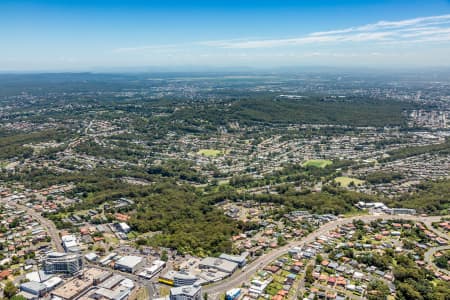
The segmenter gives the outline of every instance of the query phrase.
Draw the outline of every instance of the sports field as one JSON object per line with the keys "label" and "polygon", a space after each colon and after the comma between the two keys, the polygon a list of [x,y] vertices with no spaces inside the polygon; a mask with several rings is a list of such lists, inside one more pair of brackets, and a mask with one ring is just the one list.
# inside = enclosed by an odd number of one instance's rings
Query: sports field
{"label": "sports field", "polygon": [[224,153],[220,150],[212,149],[200,149],[197,153],[201,155],[207,156],[210,157],[215,157],[223,154]]}
{"label": "sports field", "polygon": [[319,168],[325,168],[327,166],[332,164],[332,161],[330,160],[309,160],[304,163],[303,164],[304,167],[309,167],[311,166]]}

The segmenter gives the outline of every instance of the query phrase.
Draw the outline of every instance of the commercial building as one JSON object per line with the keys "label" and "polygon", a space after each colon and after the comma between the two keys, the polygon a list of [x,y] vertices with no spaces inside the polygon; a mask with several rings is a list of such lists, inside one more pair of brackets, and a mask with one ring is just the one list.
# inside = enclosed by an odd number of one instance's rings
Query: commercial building
{"label": "commercial building", "polygon": [[386,213],[394,215],[414,215],[416,214],[416,210],[415,209],[401,208],[390,208],[384,211],[386,212]]}
{"label": "commercial building", "polygon": [[125,272],[134,273],[141,265],[143,261],[143,258],[138,256],[124,256],[115,262],[114,268]]}
{"label": "commercial building", "polygon": [[111,253],[110,253],[106,256],[99,260],[99,263],[103,266],[105,266],[111,263],[113,258],[114,259],[117,255],[118,254],[113,252]]}
{"label": "commercial building", "polygon": [[105,298],[111,300],[121,300],[127,298],[131,291],[135,287],[133,281],[119,274],[115,274],[104,281],[102,283],[98,284],[98,288],[93,291],[89,298],[98,299],[103,299]]}
{"label": "commercial building", "polygon": [[201,286],[197,285],[193,285],[191,286],[175,287],[170,289],[170,300],[202,300],[202,297]]}
{"label": "commercial building", "polygon": [[361,201],[357,203],[356,206],[361,209],[368,209],[381,210],[385,210],[389,208],[383,203],[381,202],[365,202]]}
{"label": "commercial building", "polygon": [[200,269],[213,269],[226,273],[231,274],[238,268],[238,264],[234,262],[220,258],[208,257],[206,257],[200,261],[199,266]]}
{"label": "commercial building", "polygon": [[189,286],[193,285],[199,280],[197,277],[190,274],[179,272],[174,275],[173,283],[174,282],[174,287]]}
{"label": "commercial building", "polygon": [[129,289],[119,290],[112,290],[103,288],[99,288],[99,289],[94,290],[92,294],[91,293],[90,298],[95,299],[99,299],[118,300],[122,300],[126,299],[129,295],[130,294],[130,290]]}
{"label": "commercial building", "polygon": [[247,262],[247,258],[249,254],[248,252],[245,252],[238,256],[236,255],[232,255],[226,254],[224,253],[219,256],[219,258],[239,264],[237,265],[242,268],[242,267],[246,265]]}
{"label": "commercial building", "polygon": [[148,268],[146,268],[141,272],[137,275],[146,279],[150,279],[153,277],[165,267],[166,263],[163,261],[159,260],[155,260],[154,262],[153,260],[152,266]]}
{"label": "commercial building", "polygon": [[31,281],[30,282],[26,282],[21,284],[20,286],[20,290],[22,291],[38,297],[42,297],[46,292],[47,291],[47,287],[45,284],[37,282]]}
{"label": "commercial building", "polygon": [[92,252],[90,253],[85,254],[85,259],[91,262],[98,260],[99,256],[96,253]]}
{"label": "commercial building", "polygon": [[372,211],[373,212],[383,212],[387,214],[398,215],[413,215],[417,214],[415,209],[401,208],[390,208],[383,203],[379,202],[363,202],[361,201],[356,204],[356,208],[357,207],[361,209],[368,209]]}
{"label": "commercial building", "polygon": [[77,239],[74,235],[66,235],[61,237],[62,241],[62,244],[66,252],[79,252],[81,251],[79,247],[79,245]]}
{"label": "commercial building", "polygon": [[53,252],[48,254],[44,261],[44,271],[50,274],[59,273],[68,274],[72,275],[78,273],[82,269],[83,265],[82,259],[80,255],[71,253],[65,253]]}
{"label": "commercial building", "polygon": [[172,286],[174,285],[174,277],[177,273],[177,272],[173,270],[170,270],[164,274],[160,275],[158,282],[161,283]]}
{"label": "commercial building", "polygon": [[46,285],[47,289],[46,288],[47,292],[52,290],[54,289],[62,283],[63,283],[63,280],[59,277],[53,277],[48,280],[43,282],[44,285]]}
{"label": "commercial building", "polygon": [[47,273],[41,270],[37,271],[36,271],[25,274],[25,278],[29,281],[41,282],[41,283],[46,281],[50,279],[55,276],[55,275]]}
{"label": "commercial building", "polygon": [[111,276],[111,273],[100,269],[92,268],[83,270],[85,271],[79,274],[81,275],[73,278],[51,292],[50,293],[52,297],[57,298],[63,300],[70,300],[77,299],[80,294],[84,293],[92,287],[99,284]]}

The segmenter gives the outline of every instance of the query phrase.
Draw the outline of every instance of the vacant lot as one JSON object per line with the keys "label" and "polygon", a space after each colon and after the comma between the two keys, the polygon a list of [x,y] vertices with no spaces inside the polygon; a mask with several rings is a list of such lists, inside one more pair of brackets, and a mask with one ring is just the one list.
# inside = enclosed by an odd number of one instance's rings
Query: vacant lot
{"label": "vacant lot", "polygon": [[355,186],[356,185],[361,185],[365,183],[364,181],[359,179],[347,177],[338,177],[334,179],[337,183],[341,183],[339,184],[344,187],[348,187],[351,182],[353,182]]}

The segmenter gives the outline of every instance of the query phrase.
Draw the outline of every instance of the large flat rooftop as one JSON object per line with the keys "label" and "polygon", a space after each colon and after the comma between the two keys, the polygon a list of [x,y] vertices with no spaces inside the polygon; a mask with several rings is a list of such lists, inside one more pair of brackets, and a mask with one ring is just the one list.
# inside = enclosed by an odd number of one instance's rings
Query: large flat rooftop
{"label": "large flat rooftop", "polygon": [[95,268],[90,268],[86,269],[81,277],[77,277],[67,282],[63,285],[54,290],[51,294],[55,296],[59,297],[63,299],[73,299],[78,295],[83,292],[88,288],[93,285],[93,280],[102,276],[110,272]]}

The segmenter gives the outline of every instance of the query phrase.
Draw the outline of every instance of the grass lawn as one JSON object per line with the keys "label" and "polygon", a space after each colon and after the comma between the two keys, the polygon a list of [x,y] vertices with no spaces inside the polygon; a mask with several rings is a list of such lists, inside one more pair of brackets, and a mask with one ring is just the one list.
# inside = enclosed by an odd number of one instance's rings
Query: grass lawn
{"label": "grass lawn", "polygon": [[338,177],[334,179],[337,183],[341,183],[339,184],[344,187],[348,187],[351,182],[353,182],[356,186],[361,185],[365,183],[365,181],[359,179],[347,177]]}
{"label": "grass lawn", "polygon": [[139,235],[139,233],[134,231],[132,231],[127,234],[128,239],[133,239],[138,237]]}
{"label": "grass lawn", "polygon": [[272,296],[276,295],[280,289],[281,290],[283,288],[282,284],[277,283],[273,282],[269,284],[266,289],[266,293]]}
{"label": "grass lawn", "polygon": [[311,167],[309,166],[320,168],[324,168],[327,166],[332,164],[332,161],[330,160],[309,160],[302,164],[303,167]]}
{"label": "grass lawn", "polygon": [[223,154],[223,151],[214,149],[201,149],[196,153],[198,154],[209,157],[215,157]]}
{"label": "grass lawn", "polygon": [[284,276],[276,274],[273,274],[274,281],[273,282],[282,284],[284,282],[285,278]]}
{"label": "grass lawn", "polygon": [[108,244],[117,244],[119,243],[119,239],[117,238],[112,234],[106,234],[108,233],[104,234],[105,242]]}
{"label": "grass lawn", "polygon": [[222,179],[224,180],[219,180],[218,183],[219,187],[221,185],[225,185],[229,184],[229,179]]}

